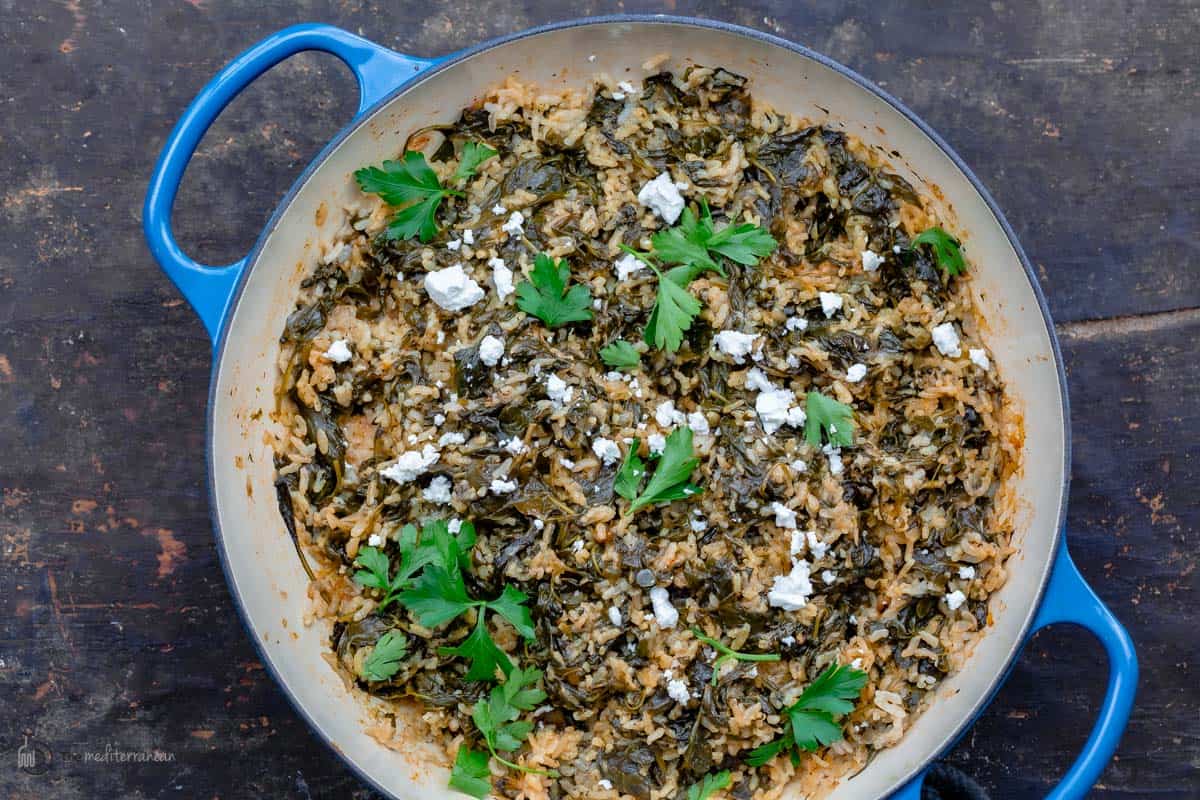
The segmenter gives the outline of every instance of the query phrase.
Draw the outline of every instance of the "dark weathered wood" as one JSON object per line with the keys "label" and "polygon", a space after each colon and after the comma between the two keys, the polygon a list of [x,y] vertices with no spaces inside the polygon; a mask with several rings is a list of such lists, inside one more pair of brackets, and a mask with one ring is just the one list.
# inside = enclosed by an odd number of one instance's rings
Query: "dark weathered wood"
{"label": "dark weathered wood", "polygon": [[[114,2],[7,5],[0,9],[0,196],[0,597],[0,760],[0,797],[368,797],[370,793],[300,721],[258,662],[228,597],[209,531],[203,469],[203,419],[209,355],[202,328],[146,254],[139,230],[141,199],[154,155],[186,102],[230,56],[272,30],[300,20],[327,20],[414,54],[436,55],[533,24],[612,9],[596,3],[422,3]],[[1196,125],[1200,14],[1186,2],[960,3],[949,9],[886,1],[836,4],[745,2],[627,4],[623,10],[676,11],[732,20],[810,44],[882,83],[940,130],[991,187],[1038,266],[1061,332],[1070,371],[1075,449],[1069,540],[1080,567],[1137,638],[1143,664],[1142,691],[1129,732],[1095,797],[1186,798],[1200,794],[1200,746],[1196,551],[1200,290],[1196,269],[1200,160]],[[184,244],[202,259],[221,263],[244,253],[289,181],[353,111],[353,81],[331,58],[305,55],[284,63],[233,105],[208,136],[188,176],[175,219]],[[1103,652],[1082,633],[1057,629],[1038,636],[991,708],[949,757],[1002,798],[1044,794],[1082,742],[1103,688]],[[162,764],[68,763],[107,746],[120,751],[164,750],[175,758]],[[44,776],[13,770],[25,734],[49,747],[59,759]]]}

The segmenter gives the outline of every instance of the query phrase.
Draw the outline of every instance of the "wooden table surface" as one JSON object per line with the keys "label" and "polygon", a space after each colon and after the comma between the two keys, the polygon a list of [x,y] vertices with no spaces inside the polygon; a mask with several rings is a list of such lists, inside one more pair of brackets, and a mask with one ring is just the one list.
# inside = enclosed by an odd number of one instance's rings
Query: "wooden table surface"
{"label": "wooden table surface", "polygon": [[[608,6],[587,0],[513,3],[501,0],[307,2],[184,0],[69,0],[0,5],[0,453],[0,796],[9,798],[234,797],[361,798],[373,796],[308,729],[260,665],[229,598],[209,527],[203,450],[210,348],[201,325],[148,255],[140,231],[140,207],[152,162],[187,101],[233,55],[279,27],[300,21],[329,21],[411,54],[436,55],[539,23],[610,11],[671,11],[729,20],[805,43],[851,66],[901,98],[951,142],[995,195],[1037,267],[1063,346],[1070,382],[1074,452],[1068,540],[1079,567],[1136,638],[1143,668],[1138,704],[1118,754],[1093,794],[1099,798],[1195,798],[1200,796],[1200,699],[1197,560],[1200,355],[1200,101],[1200,7],[1176,0],[914,3],[877,0],[831,3],[749,0]],[[230,107],[193,160],[175,216],[181,241],[199,259],[219,264],[244,254],[290,181],[353,111],[355,92],[349,74],[329,57],[304,54],[279,66]],[[1054,629],[1037,636],[987,712],[948,757],[1001,798],[1042,797],[1082,744],[1104,687],[1104,652],[1080,630]],[[17,769],[17,751],[27,739],[56,756],[40,776]],[[172,758],[155,763],[86,760],[105,752],[162,751]]]}

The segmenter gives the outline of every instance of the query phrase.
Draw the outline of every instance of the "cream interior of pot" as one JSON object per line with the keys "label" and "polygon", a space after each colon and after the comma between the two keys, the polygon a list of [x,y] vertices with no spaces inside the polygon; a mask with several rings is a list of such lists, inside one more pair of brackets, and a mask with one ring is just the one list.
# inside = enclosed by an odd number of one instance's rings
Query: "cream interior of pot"
{"label": "cream interior of pot", "polygon": [[271,453],[263,434],[272,410],[278,338],[301,280],[319,257],[318,243],[340,224],[338,210],[352,189],[351,173],[361,166],[395,156],[409,132],[427,124],[451,121],[485,89],[511,73],[546,84],[583,84],[596,71],[606,71],[617,79],[642,77],[641,63],[654,54],[670,53],[673,67],[691,62],[722,66],[751,78],[751,92],[782,110],[801,113],[902,155],[892,165],[910,181],[936,185],[963,233],[975,274],[972,283],[986,322],[985,339],[1026,423],[1024,467],[1017,479],[1023,503],[1016,536],[1021,551],[1010,560],[1010,579],[991,601],[994,624],[962,669],[942,684],[933,703],[895,747],[885,751],[832,794],[834,799],[882,797],[899,787],[973,718],[1021,641],[1050,565],[1062,504],[1065,438],[1062,392],[1050,337],[1031,283],[1001,224],[953,161],[914,124],[879,97],[833,69],[784,47],[732,32],[677,23],[596,23],[531,35],[476,54],[425,78],[378,110],[337,146],[296,192],[265,241],[237,303],[221,349],[212,408],[211,475],[220,542],[231,583],[267,660],[298,706],[334,747],[382,788],[399,798],[429,800],[461,796],[446,787],[446,770],[430,759],[431,747],[416,740],[403,753],[384,748],[363,731],[369,717],[364,697],[348,689],[324,659],[329,631],[322,623],[304,626],[307,583],[276,507]]}

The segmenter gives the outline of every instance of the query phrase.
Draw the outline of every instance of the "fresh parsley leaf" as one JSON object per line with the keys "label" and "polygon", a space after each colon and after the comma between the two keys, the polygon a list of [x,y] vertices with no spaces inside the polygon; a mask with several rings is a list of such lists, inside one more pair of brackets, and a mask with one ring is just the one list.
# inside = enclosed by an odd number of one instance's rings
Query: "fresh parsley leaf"
{"label": "fresh parsley leaf", "polygon": [[965,272],[965,261],[962,255],[959,241],[939,226],[933,226],[912,239],[911,243],[914,248],[923,244],[927,244],[932,248],[939,266],[949,275],[959,275]]}
{"label": "fresh parsley leaf", "polygon": [[453,620],[478,603],[468,596],[462,575],[457,566],[451,570],[438,566],[429,565],[411,587],[399,595],[400,602],[414,614],[423,627],[432,628]]}
{"label": "fresh parsley leaf", "polygon": [[727,788],[731,782],[731,775],[727,769],[722,771],[705,775],[700,782],[689,787],[686,796],[686,800],[708,800],[715,791]]}
{"label": "fresh parsley leaf", "polygon": [[460,745],[451,773],[449,786],[481,800],[491,793],[492,789],[488,753],[475,751],[464,745]]}
{"label": "fresh parsley leaf", "polygon": [[765,229],[749,223],[742,223],[737,225],[729,225],[712,236],[707,245],[708,249],[718,253],[740,264],[748,266],[756,265],[759,259],[769,255],[777,248],[777,243]]}
{"label": "fresh parsley leaf", "polygon": [[497,155],[497,151],[484,144],[469,141],[464,145],[460,162],[452,179],[457,183],[474,176],[479,166],[484,162]]}
{"label": "fresh parsley leaf", "polygon": [[634,438],[630,444],[626,455],[615,477],[614,484],[614,491],[620,496],[632,501],[637,497],[642,482],[646,473],[645,464],[638,454],[640,439]]}
{"label": "fresh parsley leaf", "polygon": [[470,667],[465,677],[469,681],[495,681],[498,668],[506,674],[512,670],[512,662],[504,652],[497,646],[487,630],[484,610],[480,608],[475,626],[471,634],[458,645],[454,647],[439,647],[439,654],[464,657],[470,661]]}
{"label": "fresh parsley leaf", "polygon": [[841,447],[852,445],[855,426],[852,407],[826,396],[817,391],[808,391],[806,405],[805,436],[808,443],[820,447],[823,433],[832,446]]}
{"label": "fresh parsley leaf", "polygon": [[590,321],[592,317],[590,292],[585,285],[577,284],[567,290],[566,285],[569,275],[569,267],[565,259],[556,261],[544,253],[540,253],[536,256],[534,268],[528,281],[522,281],[516,288],[518,309],[538,318],[551,329],[573,322]]}
{"label": "fresh parsley leaf", "polygon": [[632,345],[625,341],[618,340],[600,349],[600,356],[605,364],[616,369],[632,371],[640,367],[641,355]]}
{"label": "fresh parsley leaf", "polygon": [[396,631],[388,631],[379,638],[372,651],[363,662],[362,677],[368,681],[375,682],[388,680],[394,676],[399,669],[401,662],[407,654],[407,641],[403,633]]}
{"label": "fresh parsley leaf", "polygon": [[506,584],[500,597],[493,601],[488,602],[487,607],[504,617],[526,640],[533,641],[536,637],[532,619],[529,609],[523,605],[528,598],[526,594]]}
{"label": "fresh parsley leaf", "polygon": [[499,754],[517,750],[532,730],[533,724],[519,719],[521,712],[531,710],[546,699],[546,693],[536,685],[542,676],[541,671],[535,669],[525,670],[512,666],[503,684],[493,687],[488,698],[477,701],[472,711],[472,718],[491,754],[499,762],[512,769],[544,775],[557,776],[555,772],[525,767],[505,759]]}
{"label": "fresh parsley leaf", "polygon": [[842,665],[833,664],[814,680],[785,712],[788,720],[786,732],[779,739],[750,750],[745,762],[752,766],[761,766],[782,752],[791,751],[794,762],[798,763],[800,751],[814,751],[841,739],[843,735],[840,719],[846,714],[850,713],[867,679],[866,672]]}
{"label": "fresh parsley leaf", "polygon": [[711,683],[714,687],[718,684],[720,669],[723,664],[733,661],[760,662],[771,662],[780,660],[780,654],[752,654],[736,651],[716,639],[707,636],[697,628],[693,627],[691,631],[696,638],[711,647],[719,653],[713,664],[713,671]]}
{"label": "fresh parsley leaf", "polygon": [[[693,432],[690,427],[681,427],[676,429],[666,438],[663,452],[656,462],[654,472],[643,490],[632,498],[626,515],[631,515],[644,506],[686,498],[700,493],[701,489],[688,479],[699,464],[693,453]],[[624,483],[623,489],[628,490],[629,483]],[[631,463],[628,456],[625,463]],[[626,470],[623,463],[622,471]]]}
{"label": "fresh parsley leaf", "polygon": [[355,573],[354,580],[364,587],[377,589],[386,592],[390,585],[389,573],[390,569],[389,559],[385,553],[377,548],[367,545],[359,550],[354,563],[363,569]]}
{"label": "fresh parsley leaf", "polygon": [[657,233],[652,237],[653,256],[666,263],[682,264],[716,271],[725,277],[725,269],[712,255],[723,256],[744,265],[753,266],[763,257],[770,255],[778,245],[766,230],[750,223],[732,224],[716,232],[707,201],[701,199],[701,217],[696,217],[689,208],[684,211],[677,226]]}
{"label": "fresh parsley leaf", "polygon": [[[436,219],[437,211],[444,197],[462,193],[454,189],[443,187],[422,153],[415,151],[406,151],[400,160],[384,161],[380,167],[371,166],[357,170],[354,175],[357,183],[362,191],[379,195],[387,204],[400,209],[389,223],[384,235],[390,239],[410,239],[417,236],[422,242],[428,242],[435,238],[439,230]],[[458,183],[474,175],[480,164],[496,155],[496,151],[485,145],[469,142],[464,146],[459,165],[453,177],[453,182]]]}

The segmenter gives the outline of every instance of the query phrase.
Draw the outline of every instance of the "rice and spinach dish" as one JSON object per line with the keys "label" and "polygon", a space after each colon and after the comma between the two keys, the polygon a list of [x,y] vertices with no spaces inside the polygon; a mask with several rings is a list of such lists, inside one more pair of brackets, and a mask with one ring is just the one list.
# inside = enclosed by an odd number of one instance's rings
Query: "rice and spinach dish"
{"label": "rice and spinach dish", "polygon": [[419,738],[444,748],[453,788],[475,797],[676,799],[818,797],[897,741],[989,624],[988,596],[1004,583],[1016,509],[1009,476],[1019,468],[1022,428],[982,339],[965,252],[931,195],[893,173],[882,155],[847,134],[754,102],[745,79],[717,67],[661,71],[658,58],[639,83],[597,75],[586,89],[546,89],[510,78],[452,123],[413,132],[391,161],[362,166],[337,234],[327,239],[281,336],[275,442],[280,509],[310,579],[310,624],[330,626],[328,660],[350,685],[372,697],[371,735],[400,751]]}

